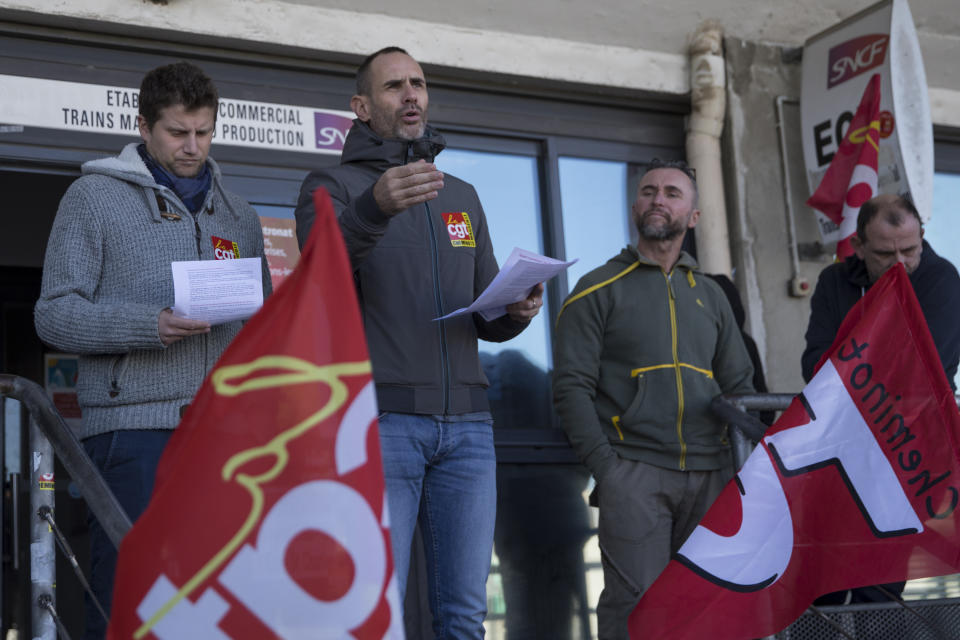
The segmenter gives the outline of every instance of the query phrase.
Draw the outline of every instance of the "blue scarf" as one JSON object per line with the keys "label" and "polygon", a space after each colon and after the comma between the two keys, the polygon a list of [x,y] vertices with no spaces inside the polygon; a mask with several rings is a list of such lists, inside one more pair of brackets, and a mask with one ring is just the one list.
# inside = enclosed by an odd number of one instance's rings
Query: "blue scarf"
{"label": "blue scarf", "polygon": [[137,149],[141,157],[154,178],[157,184],[168,187],[176,194],[191,213],[196,213],[202,207],[212,183],[212,175],[209,166],[205,161],[202,169],[196,177],[178,177],[168,172],[155,161],[146,150],[145,144],[140,144]]}

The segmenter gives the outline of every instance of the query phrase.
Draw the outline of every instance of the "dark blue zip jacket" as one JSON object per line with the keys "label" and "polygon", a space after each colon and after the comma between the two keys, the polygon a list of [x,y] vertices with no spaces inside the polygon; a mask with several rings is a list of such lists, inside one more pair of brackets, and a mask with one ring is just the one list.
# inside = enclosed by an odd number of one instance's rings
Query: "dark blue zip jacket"
{"label": "dark blue zip jacket", "polygon": [[[909,278],[934,341],[950,386],[955,389],[954,380],[960,359],[960,277],[955,266],[937,254],[927,242],[923,240],[921,262]],[[806,348],[802,357],[802,372],[805,382],[813,377],[816,364],[833,343],[840,325],[848,312],[864,294],[871,285],[865,263],[854,255],[841,262],[830,265],[821,272],[811,302],[811,312],[806,337]]]}
{"label": "dark blue zip jacket", "polygon": [[407,141],[380,138],[365,124],[356,120],[346,139],[340,165],[313,172],[303,181],[296,213],[298,242],[303,247],[314,221],[313,190],[322,186],[330,192],[353,268],[372,364],[380,411],[452,415],[489,410],[486,389],[488,383],[478,359],[477,339],[501,342],[517,335],[527,325],[504,316],[487,323],[476,313],[438,322],[432,319],[470,304],[498,273],[483,209],[472,185],[447,174],[438,198],[390,217],[380,210],[373,196],[373,186],[386,169],[423,158],[429,161],[446,146],[442,136],[428,126],[423,139]]}

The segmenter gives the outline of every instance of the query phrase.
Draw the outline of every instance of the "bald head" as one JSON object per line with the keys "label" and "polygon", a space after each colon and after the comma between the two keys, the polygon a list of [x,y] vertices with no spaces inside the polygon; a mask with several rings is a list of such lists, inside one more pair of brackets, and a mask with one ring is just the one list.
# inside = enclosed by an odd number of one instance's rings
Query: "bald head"
{"label": "bald head", "polygon": [[911,201],[903,196],[896,194],[883,194],[870,199],[862,205],[857,217],[857,235],[861,242],[867,242],[867,228],[876,217],[881,216],[890,226],[899,227],[906,225],[910,217],[914,218],[919,226],[923,226],[919,213]]}
{"label": "bald head", "polygon": [[864,203],[858,215],[857,232],[851,239],[851,243],[858,257],[864,261],[871,282],[875,282],[887,269],[899,262],[903,264],[908,274],[912,273],[919,265],[922,253],[923,229],[919,214],[911,202],[904,197],[894,194],[883,194]]}

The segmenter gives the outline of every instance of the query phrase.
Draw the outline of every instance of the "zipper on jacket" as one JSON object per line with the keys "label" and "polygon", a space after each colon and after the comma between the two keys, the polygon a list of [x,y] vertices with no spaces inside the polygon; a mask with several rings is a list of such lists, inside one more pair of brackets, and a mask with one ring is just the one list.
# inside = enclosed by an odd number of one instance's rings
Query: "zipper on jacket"
{"label": "zipper on jacket", "polygon": [[[199,222],[199,214],[206,209],[202,207],[195,213],[187,211],[194,224],[194,230],[197,255],[197,260],[202,260],[202,231]],[[209,359],[210,341],[209,334],[201,334],[204,347],[204,371],[210,370]],[[158,205],[161,198],[158,194]],[[201,384],[205,374],[201,377]],[[214,187],[211,183],[211,189]]]}
{"label": "zipper on jacket", "polygon": [[[202,247],[201,240],[202,234],[197,214],[204,210],[204,206],[196,213],[188,212],[194,224],[195,240],[198,260],[202,259]],[[161,216],[173,220],[181,220],[182,216],[168,210],[166,203],[166,199],[161,194],[158,190],[155,195],[159,211]]]}
{"label": "zipper on jacket", "polygon": [[[184,206],[194,223],[197,252],[197,259],[202,261],[202,231],[200,225],[200,216],[205,210],[212,214],[212,191],[215,185],[211,183],[210,189],[203,205],[195,212],[190,212],[188,207]],[[211,341],[210,334],[201,334],[203,344],[204,362],[203,372],[200,379],[200,385],[207,374],[205,373],[211,369],[213,365],[210,360]]]}
{"label": "zipper on jacket", "polygon": [[193,220],[195,229],[195,236],[197,251],[197,258],[198,260],[202,259],[202,254],[201,237],[202,233],[201,231],[197,214],[190,213]]}
{"label": "zipper on jacket", "polygon": [[[440,286],[439,261],[439,248],[435,230],[432,223],[432,217],[428,201],[424,203],[426,221],[430,240],[431,260],[435,306],[438,317],[444,315],[443,310],[442,296]],[[440,341],[440,352],[442,399],[443,413],[447,414],[449,410],[449,360],[446,342],[445,321],[441,320],[437,322]],[[407,147],[403,163],[407,164],[413,157],[413,143],[409,142]]]}
{"label": "zipper on jacket", "polygon": [[671,278],[673,271],[669,274],[661,270],[665,278],[668,291],[668,299],[670,315],[671,339],[671,346],[676,379],[678,402],[676,426],[676,430],[680,446],[679,470],[685,470],[686,454],[686,444],[683,438],[682,426],[684,410],[684,399],[681,369],[678,352],[678,336],[675,297]]}
{"label": "zipper on jacket", "polygon": [[[438,317],[444,315],[440,288],[439,265],[439,250],[435,230],[432,224],[432,218],[429,204],[425,202],[426,220],[431,242],[431,255],[436,312]],[[437,322],[440,339],[441,355],[443,413],[447,414],[449,407],[449,366],[445,332],[445,321],[441,320]]]}

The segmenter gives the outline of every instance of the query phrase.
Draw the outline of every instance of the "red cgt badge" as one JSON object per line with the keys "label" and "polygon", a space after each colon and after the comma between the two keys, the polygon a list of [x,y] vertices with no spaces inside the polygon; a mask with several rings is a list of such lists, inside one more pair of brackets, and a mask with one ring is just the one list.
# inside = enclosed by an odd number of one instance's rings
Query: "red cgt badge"
{"label": "red cgt badge", "polygon": [[240,259],[240,254],[238,244],[232,241],[215,236],[211,236],[214,251],[215,259],[219,260],[230,259]]}
{"label": "red cgt badge", "polygon": [[466,212],[447,212],[442,214],[450,239],[452,246],[459,247],[463,246],[468,247],[476,247],[475,239],[470,219]]}

